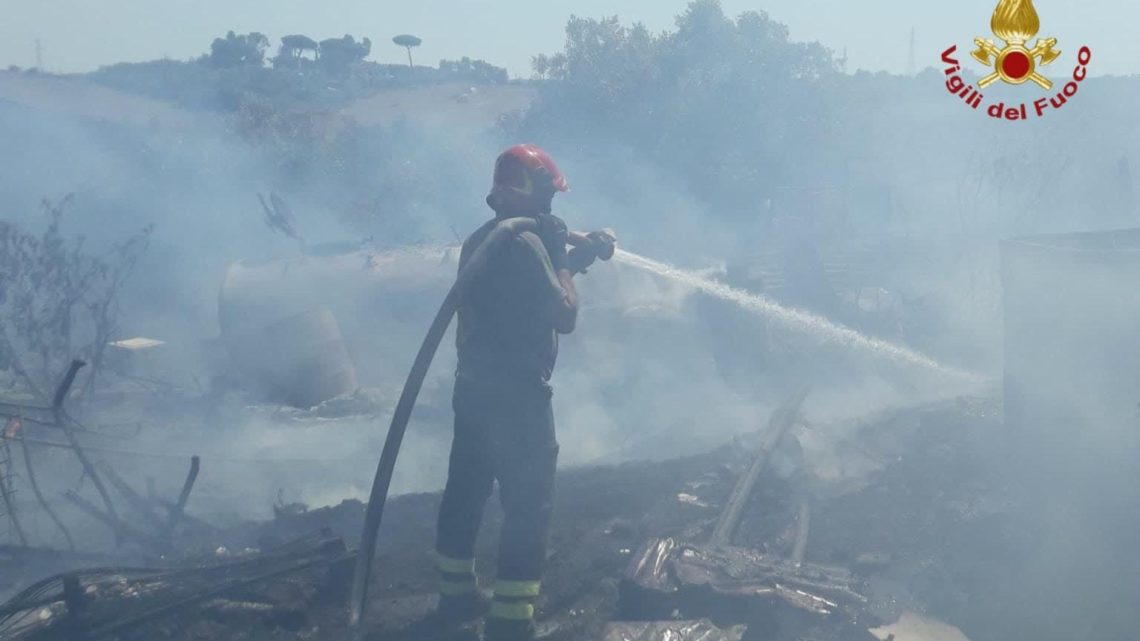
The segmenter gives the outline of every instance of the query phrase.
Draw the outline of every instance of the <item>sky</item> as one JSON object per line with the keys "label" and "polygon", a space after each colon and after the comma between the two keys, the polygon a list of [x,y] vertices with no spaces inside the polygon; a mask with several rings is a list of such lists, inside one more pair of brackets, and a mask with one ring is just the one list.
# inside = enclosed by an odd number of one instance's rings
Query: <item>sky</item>
{"label": "sky", "polygon": [[[493,3],[464,0],[419,0],[404,2],[365,0],[0,0],[0,67],[36,65],[36,38],[40,40],[44,69],[55,72],[85,71],[116,62],[149,60],[165,57],[185,60],[207,51],[213,38],[229,30],[265,32],[276,45],[280,36],[298,32],[319,39],[347,34],[373,39],[372,61],[399,63],[407,58],[389,39],[398,33],[411,33],[424,39],[416,62],[429,65],[466,55],[506,67],[515,76],[528,76],[531,55],[560,50],[565,22],[571,14],[590,17],[618,15],[626,22],[640,21],[654,31],[672,28],[674,16],[683,11],[687,0],[571,0],[565,3],[536,0],[499,0]],[[938,65],[939,53],[951,44],[967,47],[975,36],[988,36],[993,0],[968,0],[950,3],[917,2],[913,0],[723,0],[728,14],[760,9],[789,26],[793,39],[823,42],[837,53],[847,52],[849,72],[859,69],[903,73],[908,69],[910,32],[915,31],[915,69]],[[1140,73],[1140,41],[1132,31],[1140,18],[1140,6],[1132,0],[1036,0],[1042,24],[1041,36],[1056,36],[1066,60],[1081,45],[1089,45],[1094,52],[1091,75]]]}

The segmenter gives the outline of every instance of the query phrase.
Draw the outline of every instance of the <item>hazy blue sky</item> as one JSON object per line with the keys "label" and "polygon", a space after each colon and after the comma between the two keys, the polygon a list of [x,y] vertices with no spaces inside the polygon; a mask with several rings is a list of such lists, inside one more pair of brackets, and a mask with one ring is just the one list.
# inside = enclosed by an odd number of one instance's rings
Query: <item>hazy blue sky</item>
{"label": "hazy blue sky", "polygon": [[[571,0],[557,3],[540,0],[499,0],[493,3],[464,0],[410,0],[402,3],[369,0],[0,0],[0,66],[35,64],[34,39],[41,39],[45,67],[53,71],[82,71],[108,63],[169,57],[185,59],[206,51],[212,39],[228,30],[265,32],[275,44],[282,34],[303,33],[318,39],[349,34],[373,38],[373,61],[400,62],[404,52],[389,42],[392,35],[407,32],[423,37],[418,62],[434,65],[441,59],[468,55],[506,66],[514,75],[529,74],[529,57],[535,53],[556,51],[561,46],[565,21],[571,13],[593,17],[616,14],[626,22],[641,21],[655,31],[671,27],[674,16],[688,3],[684,0]],[[985,0],[939,3],[915,0],[725,0],[726,11],[734,15],[747,9],[763,9],[790,27],[793,39],[818,40],[840,52],[847,47],[851,70],[859,68],[900,72],[907,68],[909,30],[915,27],[917,67],[936,63],[940,51],[953,42],[965,47],[975,35],[989,35],[988,23],[995,1]],[[1140,10],[1134,0],[1036,0],[1044,34],[1057,37],[1067,66],[1079,45],[1088,43],[1094,51],[1093,75],[1140,73],[1140,39],[1135,36]]]}

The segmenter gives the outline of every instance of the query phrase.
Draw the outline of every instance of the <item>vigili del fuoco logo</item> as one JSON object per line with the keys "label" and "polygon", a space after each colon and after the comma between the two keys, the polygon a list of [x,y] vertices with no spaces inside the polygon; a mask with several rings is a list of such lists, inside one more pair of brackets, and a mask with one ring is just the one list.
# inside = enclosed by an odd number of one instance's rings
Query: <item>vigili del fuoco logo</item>
{"label": "vigili del fuoco logo", "polygon": [[1029,41],[1037,36],[1040,29],[1039,16],[1031,0],[999,0],[991,18],[991,30],[999,41],[978,37],[974,39],[975,50],[971,52],[972,58],[986,68],[985,74],[975,86],[966,82],[959,73],[962,67],[956,57],[957,45],[952,45],[942,53],[941,59],[945,66],[946,89],[975,111],[981,109],[985,100],[982,91],[999,80],[1012,85],[1031,83],[1048,93],[1030,103],[1011,104],[992,102],[986,104],[985,113],[993,118],[1013,121],[1044,117],[1049,111],[1061,109],[1077,94],[1081,83],[1086,77],[1092,51],[1086,46],[1080,47],[1077,54],[1077,64],[1058,90],[1046,73],[1049,66],[1062,56],[1056,37],[1036,38],[1032,47],[1028,46]]}

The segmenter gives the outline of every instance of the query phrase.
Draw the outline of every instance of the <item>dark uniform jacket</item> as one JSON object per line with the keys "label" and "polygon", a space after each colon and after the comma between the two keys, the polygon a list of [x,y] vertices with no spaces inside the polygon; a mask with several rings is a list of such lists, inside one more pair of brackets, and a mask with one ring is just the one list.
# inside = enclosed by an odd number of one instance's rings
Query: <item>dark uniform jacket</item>
{"label": "dark uniform jacket", "polygon": [[[488,259],[485,268],[462,294],[458,311],[457,346],[459,375],[506,383],[546,382],[551,376],[557,355],[558,340],[551,315],[565,295],[539,236],[531,232],[523,232],[506,243]],[[463,269],[473,252],[485,239],[499,221],[492,219],[467,238],[462,247],[459,269]]]}

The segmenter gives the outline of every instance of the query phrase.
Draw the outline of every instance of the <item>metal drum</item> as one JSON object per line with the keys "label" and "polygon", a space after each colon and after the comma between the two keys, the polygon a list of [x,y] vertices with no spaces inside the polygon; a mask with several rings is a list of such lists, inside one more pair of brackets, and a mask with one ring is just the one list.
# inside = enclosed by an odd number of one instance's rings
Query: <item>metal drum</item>
{"label": "metal drum", "polygon": [[357,387],[355,368],[347,350],[336,319],[330,310],[322,306],[269,324],[260,329],[233,334],[225,338],[236,369],[250,380],[251,386],[263,393],[268,400],[304,408],[311,407],[331,398],[354,391]]}

